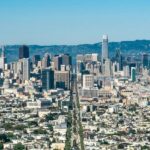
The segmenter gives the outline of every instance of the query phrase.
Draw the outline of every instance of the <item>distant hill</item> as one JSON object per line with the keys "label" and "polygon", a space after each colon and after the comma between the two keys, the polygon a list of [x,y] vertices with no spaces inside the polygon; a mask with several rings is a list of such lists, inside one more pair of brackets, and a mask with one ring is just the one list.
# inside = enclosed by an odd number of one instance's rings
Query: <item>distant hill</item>
{"label": "distant hill", "polygon": [[[41,56],[45,53],[47,52],[52,54],[52,55],[64,53],[68,53],[73,57],[73,61],[75,61],[75,58],[77,54],[96,53],[102,54],[101,53],[101,43],[94,43],[96,44],[91,44],[73,45],[55,45],[47,46],[33,45],[29,45],[30,49],[30,56],[32,56],[35,54],[40,54]],[[120,48],[122,53],[125,54],[130,54],[128,53],[136,54],[142,52],[150,52],[150,40],[137,40],[133,41],[128,41],[114,42],[110,42],[109,45],[109,50],[110,56],[113,56],[117,48]],[[16,61],[18,58],[18,53],[19,45],[9,45],[7,46],[6,47],[6,55],[9,62],[14,61]]]}

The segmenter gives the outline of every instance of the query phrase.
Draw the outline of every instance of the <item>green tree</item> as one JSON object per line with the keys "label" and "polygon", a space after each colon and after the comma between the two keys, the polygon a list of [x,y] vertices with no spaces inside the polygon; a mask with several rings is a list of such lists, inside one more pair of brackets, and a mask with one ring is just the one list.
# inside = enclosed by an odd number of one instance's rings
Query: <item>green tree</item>
{"label": "green tree", "polygon": [[4,144],[0,143],[0,150],[3,150],[3,145]]}
{"label": "green tree", "polygon": [[10,140],[7,136],[6,134],[0,134],[0,141],[5,143],[10,141]]}
{"label": "green tree", "polygon": [[129,129],[128,133],[131,134],[136,134],[136,131],[133,129]]}
{"label": "green tree", "polygon": [[66,136],[65,147],[64,149],[66,150],[70,150],[71,148],[71,128],[67,128]]}
{"label": "green tree", "polygon": [[52,125],[48,125],[48,129],[51,131],[53,131],[53,126]]}
{"label": "green tree", "polygon": [[119,144],[118,147],[118,149],[124,149],[124,145],[123,144]]}
{"label": "green tree", "polygon": [[8,138],[10,139],[15,137],[13,133],[12,132],[8,132],[7,135]]}
{"label": "green tree", "polygon": [[5,129],[6,130],[13,130],[13,125],[10,123],[4,123],[3,126]]}
{"label": "green tree", "polygon": [[16,144],[14,146],[14,150],[25,150],[25,146],[21,143]]}
{"label": "green tree", "polygon": [[38,125],[37,121],[32,121],[28,122],[28,124],[29,128],[31,126],[38,126]]}
{"label": "green tree", "polygon": [[24,125],[17,125],[13,128],[16,130],[23,130],[27,127]]}
{"label": "green tree", "polygon": [[70,112],[69,111],[67,118],[67,130],[66,135],[65,148],[63,149],[68,150],[72,149],[71,148],[71,137],[72,127],[71,129],[72,123],[72,116]]}
{"label": "green tree", "polygon": [[47,131],[41,128],[37,129],[32,132],[35,134],[47,134]]}
{"label": "green tree", "polygon": [[70,112],[68,113],[67,122],[67,127],[70,128],[72,124],[72,116]]}
{"label": "green tree", "polygon": [[146,145],[145,145],[141,147],[141,150],[150,150],[150,147]]}
{"label": "green tree", "polygon": [[46,116],[46,121],[55,120],[56,119],[58,115],[56,114],[49,114],[47,115]]}

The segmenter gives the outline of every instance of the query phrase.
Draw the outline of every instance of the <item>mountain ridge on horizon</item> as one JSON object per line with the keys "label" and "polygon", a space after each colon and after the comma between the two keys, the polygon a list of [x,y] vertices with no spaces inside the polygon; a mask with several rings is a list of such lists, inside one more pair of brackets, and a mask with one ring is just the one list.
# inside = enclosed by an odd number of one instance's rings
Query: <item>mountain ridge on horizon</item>
{"label": "mountain ridge on horizon", "polygon": [[[50,53],[53,55],[59,54],[66,53],[70,54],[73,58],[73,60],[74,62],[77,54],[96,53],[101,53],[101,42],[98,43],[90,44],[68,45],[28,45],[30,49],[30,55],[31,57],[36,54],[38,54],[42,56],[45,54],[43,53]],[[119,48],[124,55],[124,53],[126,54],[130,53],[131,54],[143,52],[150,52],[150,40],[135,40],[133,41],[127,41],[113,42],[109,42],[109,50],[110,56],[113,56],[115,53],[116,49],[118,49]],[[20,45],[6,45],[6,57],[8,58],[8,62],[16,61],[18,58],[18,50]]]}
{"label": "mountain ridge on horizon", "polygon": [[[99,42],[90,43],[86,43],[72,44],[24,44],[26,43],[22,44],[5,44],[6,48],[8,46],[18,46],[22,45],[35,46],[39,46],[43,47],[44,45],[44,47],[49,46],[74,46],[87,45],[91,45],[95,44],[102,43],[101,41]],[[118,43],[129,42],[144,41],[150,41],[150,39],[136,39],[134,40],[129,40],[115,41],[109,41],[109,44],[114,43]]]}

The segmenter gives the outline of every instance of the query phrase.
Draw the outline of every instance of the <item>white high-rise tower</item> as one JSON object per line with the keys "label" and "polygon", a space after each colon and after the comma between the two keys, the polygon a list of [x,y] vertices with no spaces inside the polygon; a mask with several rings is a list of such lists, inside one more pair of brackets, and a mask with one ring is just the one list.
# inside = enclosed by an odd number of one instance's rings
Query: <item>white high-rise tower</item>
{"label": "white high-rise tower", "polygon": [[23,65],[23,81],[31,79],[30,78],[30,62],[29,58],[24,58],[22,59]]}
{"label": "white high-rise tower", "polygon": [[102,54],[101,59],[103,64],[105,61],[105,60],[109,58],[108,49],[108,36],[107,35],[103,35],[102,40]]}
{"label": "white high-rise tower", "polygon": [[6,60],[5,53],[5,47],[3,46],[0,48],[2,49],[1,53],[0,62],[0,69],[3,69],[4,71],[5,67]]}

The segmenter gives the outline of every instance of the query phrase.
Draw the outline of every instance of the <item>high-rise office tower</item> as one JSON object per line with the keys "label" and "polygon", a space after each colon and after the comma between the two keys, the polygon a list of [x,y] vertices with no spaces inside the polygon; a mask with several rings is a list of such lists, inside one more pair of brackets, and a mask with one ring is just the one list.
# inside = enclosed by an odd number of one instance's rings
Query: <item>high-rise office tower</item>
{"label": "high-rise office tower", "polygon": [[137,68],[137,64],[134,62],[130,62],[132,63],[128,63],[129,69],[129,73],[131,77],[131,69],[132,67]]}
{"label": "high-rise office tower", "polygon": [[123,57],[124,56],[120,55],[119,62],[119,70],[122,71],[123,69]]}
{"label": "high-rise office tower", "polygon": [[143,68],[148,68],[149,66],[149,55],[145,53],[143,54],[142,55],[142,60]]}
{"label": "high-rise office tower", "polygon": [[61,69],[61,65],[65,65],[65,66],[70,68],[72,64],[72,59],[70,55],[68,54],[64,54],[62,55],[56,55],[53,57],[54,67],[55,70],[60,70]]}
{"label": "high-rise office tower", "polygon": [[50,66],[51,59],[49,54],[47,53],[46,53],[43,58],[42,61],[42,68],[46,68]]}
{"label": "high-rise office tower", "polygon": [[98,60],[98,54],[96,53],[92,53],[91,56],[92,56],[92,60],[93,62],[97,62]]}
{"label": "high-rise office tower", "polygon": [[17,66],[18,62],[13,62],[11,63],[12,67],[11,65],[11,70],[13,70],[13,74],[14,78],[17,78],[18,72],[17,73],[18,69]]}
{"label": "high-rise office tower", "polygon": [[14,75],[17,79],[18,76],[21,82],[23,79],[22,75],[23,77],[23,63],[21,58],[18,62],[16,62],[15,66]]}
{"label": "high-rise office tower", "polygon": [[43,69],[42,72],[42,89],[45,90],[53,89],[54,87],[54,71],[48,68],[47,69]]}
{"label": "high-rise office tower", "polygon": [[61,69],[62,61],[62,57],[59,55],[55,55],[53,58],[54,66],[55,71],[56,70],[60,70]]}
{"label": "high-rise office tower", "polygon": [[119,63],[115,61],[112,66],[112,70],[113,74],[114,74],[119,71]]}
{"label": "high-rise office tower", "polygon": [[68,54],[63,54],[62,57],[62,65],[69,66],[73,65],[72,64],[72,60],[70,55]]}
{"label": "high-rise office tower", "polygon": [[112,71],[111,68],[112,70],[111,63],[110,59],[106,59],[105,61],[104,68],[104,75],[109,77],[110,76],[112,75]]}
{"label": "high-rise office tower", "polygon": [[84,59],[84,55],[82,54],[78,54],[76,57],[76,61],[82,61],[83,63]]}
{"label": "high-rise office tower", "polygon": [[76,65],[76,69],[77,73],[81,73],[85,70],[85,66],[83,62],[84,61],[78,60],[77,59]]}
{"label": "high-rise office tower", "polygon": [[102,40],[102,54],[101,58],[102,64],[104,63],[106,59],[108,59],[109,56],[108,51],[108,36],[107,35],[103,35]]}
{"label": "high-rise office tower", "polygon": [[123,70],[123,57],[119,48],[118,50],[117,48],[116,52],[115,59],[119,64],[119,69],[120,71]]}
{"label": "high-rise office tower", "polygon": [[82,85],[83,83],[83,88],[86,89],[86,88],[90,88],[94,87],[94,76],[91,74],[84,74],[83,77],[83,81]]}
{"label": "high-rise office tower", "polygon": [[5,55],[5,47],[3,45],[2,48],[0,60],[0,69],[5,69],[6,58]]}
{"label": "high-rise office tower", "polygon": [[131,78],[132,82],[135,82],[136,80],[136,71],[135,67],[131,67]]}
{"label": "high-rise office tower", "polygon": [[130,71],[128,70],[130,70],[129,67],[130,66],[124,66],[123,68],[124,76],[126,77],[130,77]]}
{"label": "high-rise office tower", "polygon": [[23,68],[22,73],[23,76],[21,77],[23,77],[22,80],[25,81],[30,79],[30,62],[29,58],[23,58],[22,61],[22,68],[23,66],[22,70]]}
{"label": "high-rise office tower", "polygon": [[39,62],[41,58],[40,59],[40,55],[34,55],[32,58],[32,63],[36,65],[38,64],[38,60]]}
{"label": "high-rise office tower", "polygon": [[22,45],[19,49],[19,59],[25,58],[29,58],[29,47],[25,45]]}
{"label": "high-rise office tower", "polygon": [[70,88],[70,71],[55,71],[54,78],[54,84],[55,88],[61,88],[67,90],[71,89]]}

